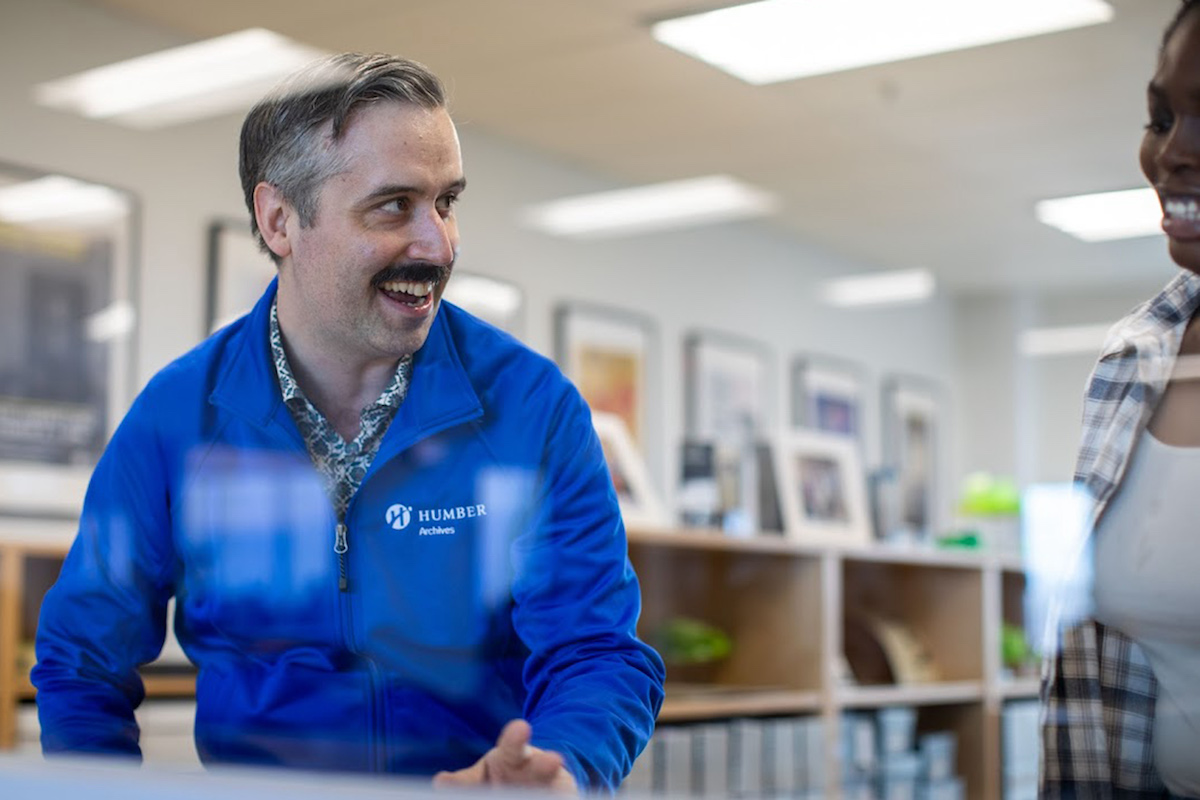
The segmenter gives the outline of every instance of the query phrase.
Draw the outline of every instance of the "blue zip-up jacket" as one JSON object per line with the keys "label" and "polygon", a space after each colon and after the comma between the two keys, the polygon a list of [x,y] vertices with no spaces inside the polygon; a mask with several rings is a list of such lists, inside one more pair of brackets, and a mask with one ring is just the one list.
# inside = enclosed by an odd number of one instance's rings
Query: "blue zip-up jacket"
{"label": "blue zip-up jacket", "polygon": [[139,753],[134,709],[144,697],[137,667],[155,659],[164,641],[167,600],[176,596],[176,637],[197,668],[195,739],[202,760],[425,775],[470,765],[493,745],[504,723],[519,716],[531,722],[536,746],[560,752],[582,789],[614,789],[649,738],[662,701],[663,663],[635,634],[640,598],[609,473],[584,400],[554,364],[447,302],[442,304],[424,345],[415,355],[411,386],[346,514],[347,550],[335,554],[335,513],[279,390],[267,338],[274,283],[253,310],[159,372],[136,399],[99,461],[87,491],[78,536],[41,609],[34,674],[44,751]]}

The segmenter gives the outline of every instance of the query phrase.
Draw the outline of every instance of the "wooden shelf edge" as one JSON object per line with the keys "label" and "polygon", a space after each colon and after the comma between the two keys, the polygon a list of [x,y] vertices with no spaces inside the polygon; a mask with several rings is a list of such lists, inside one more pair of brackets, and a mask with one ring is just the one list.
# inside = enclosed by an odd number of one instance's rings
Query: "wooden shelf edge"
{"label": "wooden shelf edge", "polygon": [[845,708],[864,708],[899,705],[946,705],[962,703],[979,702],[983,701],[984,691],[982,681],[958,681],[916,685],[857,686],[839,688],[836,693],[837,704]]}
{"label": "wooden shelf edge", "polygon": [[[183,674],[158,674],[142,675],[147,697],[185,697],[194,695],[196,679],[194,674],[187,673]],[[19,700],[33,700],[36,695],[36,690],[30,681],[29,676],[25,675],[20,678],[16,690],[16,695]]]}
{"label": "wooden shelf edge", "polygon": [[1040,689],[1040,678],[1017,678],[1003,681],[999,684],[998,693],[1002,699],[1035,699],[1039,697]]}
{"label": "wooden shelf edge", "polygon": [[627,530],[627,542],[634,547],[663,547],[720,552],[779,554],[815,558],[831,555],[845,561],[956,568],[975,570],[991,568],[1007,572],[1025,572],[1020,556],[968,550],[939,549],[928,547],[895,547],[879,544],[864,546],[838,546],[799,542],[781,535],[765,533],[742,537],[728,535],[718,530],[636,526],[629,526]]}
{"label": "wooden shelf edge", "polygon": [[703,690],[674,688],[668,683],[666,699],[658,718],[659,723],[669,723],[741,716],[753,716],[818,713],[821,708],[821,695],[818,691],[714,687]]}
{"label": "wooden shelf edge", "polygon": [[698,529],[662,529],[639,527],[627,528],[627,541],[632,546],[653,546],[697,550],[778,554],[818,557],[823,553],[819,548],[799,543],[777,534],[762,534],[745,537],[730,536],[716,530]]}

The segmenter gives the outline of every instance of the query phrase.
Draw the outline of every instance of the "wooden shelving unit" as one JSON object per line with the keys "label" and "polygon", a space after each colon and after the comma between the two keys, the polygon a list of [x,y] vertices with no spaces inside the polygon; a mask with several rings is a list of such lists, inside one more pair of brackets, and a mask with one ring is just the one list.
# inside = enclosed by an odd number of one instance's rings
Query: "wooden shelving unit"
{"label": "wooden shelving unit", "polygon": [[[918,732],[952,730],[958,740],[957,771],[964,778],[967,797],[998,800],[1000,793],[1000,712],[1004,700],[1037,696],[1037,678],[1007,676],[1001,668],[999,639],[1002,622],[1022,624],[1021,598],[1025,582],[1019,559],[961,551],[874,548],[860,549],[802,546],[775,535],[736,539],[712,531],[630,529],[628,547],[644,593],[641,635],[652,641],[659,626],[676,616],[698,619],[726,631],[734,641],[733,651],[698,683],[694,674],[681,683],[668,671],[667,697],[660,723],[691,722],[750,716],[819,715],[826,733],[828,793],[839,793],[838,747],[842,713],[904,705],[916,708]],[[845,680],[844,637],[849,619],[889,619],[910,633],[927,655],[927,679],[917,682],[864,685]]]}
{"label": "wooden shelving unit", "polygon": [[[643,588],[642,636],[650,641],[666,622],[681,616],[702,620],[729,633],[735,643],[731,655],[702,672],[668,670],[667,698],[659,720],[665,724],[736,718],[810,715],[821,718],[826,735],[829,780],[836,783],[839,723],[842,713],[904,705],[918,709],[918,731],[951,730],[959,740],[957,769],[966,782],[968,797],[998,800],[1000,792],[1000,714],[1004,701],[1037,697],[1037,677],[1008,675],[1000,668],[1000,624],[1023,624],[1024,575],[1018,560],[969,553],[801,546],[776,535],[737,539],[711,531],[630,529],[628,549]],[[0,750],[15,745],[17,705],[35,696],[26,671],[18,662],[22,644],[33,639],[41,599],[56,577],[70,537],[35,537],[20,541],[0,540]],[[843,636],[848,618],[885,617],[902,624],[927,652],[934,679],[911,683],[859,685],[845,681]],[[186,697],[194,693],[193,675],[145,674],[147,695]]]}
{"label": "wooden shelving unit", "polygon": [[[17,743],[17,712],[20,702],[35,698],[35,690],[29,680],[27,660],[24,655],[36,632],[38,612],[43,597],[56,578],[69,546],[69,538],[53,534],[44,537],[20,539],[0,539],[0,750],[12,749]],[[195,676],[187,671],[162,671],[148,669],[142,674],[147,697],[191,697],[195,691]]]}

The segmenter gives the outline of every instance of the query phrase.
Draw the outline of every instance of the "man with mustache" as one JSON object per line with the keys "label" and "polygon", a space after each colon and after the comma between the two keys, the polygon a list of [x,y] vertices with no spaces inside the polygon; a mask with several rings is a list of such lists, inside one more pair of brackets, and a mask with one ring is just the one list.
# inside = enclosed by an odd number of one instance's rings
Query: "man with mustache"
{"label": "man with mustache", "polygon": [[438,79],[418,64],[389,56],[345,54],[322,61],[277,89],[248,113],[241,135],[240,172],[253,227],[279,275],[254,309],[157,374],[134,402],[93,474],[75,544],[41,609],[35,680],[44,751],[140,754],[134,710],[144,697],[137,668],[155,658],[164,640],[167,599],[176,598],[175,634],[197,668],[195,743],[203,761],[433,776],[436,785],[506,784],[574,791],[614,789],[648,739],[662,699],[663,662],[634,634],[641,603],[615,495],[585,401],[551,362],[441,299],[460,245],[454,205],[466,186],[458,140]]}

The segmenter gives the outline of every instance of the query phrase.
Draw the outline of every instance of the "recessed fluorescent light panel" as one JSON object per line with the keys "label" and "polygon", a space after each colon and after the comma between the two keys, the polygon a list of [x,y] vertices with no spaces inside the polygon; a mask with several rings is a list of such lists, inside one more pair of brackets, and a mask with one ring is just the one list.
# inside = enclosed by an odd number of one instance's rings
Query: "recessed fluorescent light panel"
{"label": "recessed fluorescent light panel", "polygon": [[88,224],[110,222],[120,218],[128,212],[127,200],[121,193],[107,187],[88,183],[57,175],[50,175],[38,179],[0,187],[0,220],[14,224],[31,224],[65,222]]}
{"label": "recessed fluorescent light panel", "polygon": [[1149,188],[1143,188],[1077,196],[1039,201],[1034,208],[1039,221],[1087,242],[1097,242],[1162,234],[1162,208],[1156,192]]}
{"label": "recessed fluorescent light panel", "polygon": [[521,221],[528,227],[556,236],[586,238],[612,237],[716,223],[766,215],[776,208],[774,196],[725,175],[709,176],[566,198],[527,208],[521,215]]}
{"label": "recessed fluorescent light panel", "polygon": [[851,0],[763,0],[658,22],[651,29],[656,40],[753,84],[765,84],[973,47],[1110,21],[1114,10],[1102,0]]}
{"label": "recessed fluorescent light panel", "polygon": [[445,289],[444,298],[486,318],[493,317],[505,318],[519,310],[522,300],[520,290],[513,285],[483,276],[471,274],[455,274]]}
{"label": "recessed fluorescent light panel", "polygon": [[911,269],[850,276],[828,281],[822,286],[820,294],[822,302],[837,307],[854,307],[910,304],[927,300],[935,293],[936,282],[932,273],[925,269]]}
{"label": "recessed fluorescent light panel", "polygon": [[1048,327],[1028,329],[1020,333],[1018,344],[1019,353],[1026,356],[1051,356],[1088,353],[1094,355],[1099,353],[1111,324]]}
{"label": "recessed fluorescent light panel", "polygon": [[250,29],[112,64],[35,86],[34,97],[40,104],[92,118],[105,119],[136,128],[156,128],[239,110],[253,103],[281,79],[324,53],[264,29]]}

